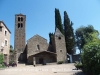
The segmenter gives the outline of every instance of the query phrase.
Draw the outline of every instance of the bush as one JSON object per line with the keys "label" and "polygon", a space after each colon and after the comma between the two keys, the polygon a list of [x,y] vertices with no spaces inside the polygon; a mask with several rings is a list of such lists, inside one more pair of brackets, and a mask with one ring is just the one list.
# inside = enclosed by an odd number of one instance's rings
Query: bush
{"label": "bush", "polygon": [[77,62],[73,65],[78,69],[76,70],[80,69],[83,69],[83,67],[82,63],[78,62]]}
{"label": "bush", "polygon": [[81,55],[82,57],[83,69],[84,67],[83,71],[87,73],[95,75],[99,75],[100,73],[100,43],[99,43],[93,42],[95,43],[89,43],[89,44],[84,46],[82,55]]}
{"label": "bush", "polygon": [[57,64],[63,64],[64,62],[65,61],[61,61],[57,62]]}
{"label": "bush", "polygon": [[0,54],[0,68],[4,68],[5,66],[3,62],[3,54]]}

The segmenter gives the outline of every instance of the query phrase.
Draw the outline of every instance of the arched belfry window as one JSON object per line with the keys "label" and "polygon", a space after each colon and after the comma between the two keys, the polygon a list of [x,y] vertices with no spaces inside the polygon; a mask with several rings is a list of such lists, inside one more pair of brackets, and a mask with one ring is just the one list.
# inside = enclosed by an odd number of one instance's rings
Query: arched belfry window
{"label": "arched belfry window", "polygon": [[23,27],[23,23],[21,23],[21,29]]}
{"label": "arched belfry window", "polygon": [[20,28],[20,23],[18,23],[18,28]]}
{"label": "arched belfry window", "polygon": [[18,17],[18,21],[20,21],[20,17]]}
{"label": "arched belfry window", "polygon": [[21,21],[23,21],[23,17],[21,17]]}
{"label": "arched belfry window", "polygon": [[37,46],[37,50],[40,50],[40,46],[38,44]]}

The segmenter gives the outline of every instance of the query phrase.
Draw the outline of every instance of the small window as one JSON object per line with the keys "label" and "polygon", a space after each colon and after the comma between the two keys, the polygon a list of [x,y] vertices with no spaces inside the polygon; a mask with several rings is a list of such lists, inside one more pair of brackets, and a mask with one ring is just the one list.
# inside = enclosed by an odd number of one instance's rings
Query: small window
{"label": "small window", "polygon": [[20,17],[18,17],[18,21],[20,21]]}
{"label": "small window", "polygon": [[7,40],[5,40],[5,46],[7,46]]}
{"label": "small window", "polygon": [[21,17],[21,21],[23,21],[23,17]]}
{"label": "small window", "polygon": [[20,23],[18,23],[18,28],[20,28]]}
{"label": "small window", "polygon": [[62,52],[62,50],[59,51]]}
{"label": "small window", "polygon": [[21,29],[23,27],[23,23],[21,23]]}
{"label": "small window", "polygon": [[0,32],[2,32],[2,27],[0,25]]}
{"label": "small window", "polygon": [[38,44],[37,46],[37,50],[40,50],[40,46]]}
{"label": "small window", "polygon": [[7,35],[7,31],[5,31],[5,37]]}
{"label": "small window", "polygon": [[59,40],[61,40],[61,37],[58,37]]}

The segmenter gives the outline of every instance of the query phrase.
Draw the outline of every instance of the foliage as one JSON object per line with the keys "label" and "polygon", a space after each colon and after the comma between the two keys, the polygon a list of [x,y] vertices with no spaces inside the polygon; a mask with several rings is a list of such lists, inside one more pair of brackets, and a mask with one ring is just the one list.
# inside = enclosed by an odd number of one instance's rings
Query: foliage
{"label": "foliage", "polygon": [[63,35],[64,33],[62,24],[61,17],[59,9],[55,8],[55,29],[58,28]]}
{"label": "foliage", "polygon": [[76,39],[77,47],[81,50],[88,41],[91,40],[91,36],[89,34],[94,32],[98,32],[97,29],[96,31],[92,25],[87,25],[89,26],[81,26],[80,28],[76,29],[75,34]]}
{"label": "foliage", "polygon": [[49,33],[49,40],[51,41],[48,43],[52,45],[52,39],[54,35],[53,33]]}
{"label": "foliage", "polygon": [[65,62],[63,61],[58,61],[57,64],[63,64]]}
{"label": "foliage", "polygon": [[82,63],[78,62],[77,62],[73,65],[78,69],[76,70],[80,69],[83,69],[83,67]]}
{"label": "foliage", "polygon": [[73,23],[71,22],[70,21],[70,20],[66,11],[64,11],[64,26],[65,38],[67,51],[70,55],[71,54],[73,53],[73,49],[75,45],[75,39],[73,29],[72,25],[73,27]]}
{"label": "foliage", "polygon": [[82,51],[82,55],[81,56],[84,69],[83,70],[84,72],[95,75],[99,75],[100,73],[99,69],[100,71],[100,39],[98,33],[93,33],[91,34],[90,35],[92,40],[90,42],[88,39],[88,43],[85,44]]}
{"label": "foliage", "polygon": [[5,67],[3,63],[3,54],[0,54],[0,68],[1,68]]}
{"label": "foliage", "polygon": [[14,46],[10,45],[10,53],[13,53],[14,52],[13,47]]}

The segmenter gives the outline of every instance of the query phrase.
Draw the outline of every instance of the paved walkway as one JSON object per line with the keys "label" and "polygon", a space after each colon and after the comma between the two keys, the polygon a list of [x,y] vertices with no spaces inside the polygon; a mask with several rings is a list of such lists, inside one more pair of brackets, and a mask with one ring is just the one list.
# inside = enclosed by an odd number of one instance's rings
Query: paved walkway
{"label": "paved walkway", "polygon": [[[72,70],[75,69],[74,64],[62,64],[60,65],[52,65],[38,66],[34,67],[31,65],[32,66],[27,65],[29,66],[24,66],[24,65],[16,67],[12,67],[2,70],[0,70],[0,75],[74,75],[78,72],[82,72],[79,70]],[[80,75],[82,74],[77,74],[76,75]]]}

